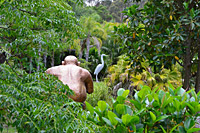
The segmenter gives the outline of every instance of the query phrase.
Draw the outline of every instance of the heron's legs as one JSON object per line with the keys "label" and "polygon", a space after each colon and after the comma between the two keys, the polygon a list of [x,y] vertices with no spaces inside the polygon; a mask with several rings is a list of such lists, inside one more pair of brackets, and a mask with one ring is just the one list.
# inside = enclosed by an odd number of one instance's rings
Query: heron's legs
{"label": "heron's legs", "polygon": [[98,80],[98,74],[96,74],[96,82],[100,82]]}

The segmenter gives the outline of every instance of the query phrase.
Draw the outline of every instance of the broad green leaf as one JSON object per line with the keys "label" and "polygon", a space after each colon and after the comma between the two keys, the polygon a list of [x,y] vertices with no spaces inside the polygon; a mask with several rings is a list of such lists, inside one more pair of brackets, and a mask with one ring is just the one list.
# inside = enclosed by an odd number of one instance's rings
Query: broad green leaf
{"label": "broad green leaf", "polygon": [[132,115],[133,113],[132,108],[130,106],[126,105],[125,106],[125,114],[127,114]]}
{"label": "broad green leaf", "polygon": [[85,100],[86,107],[88,110],[88,112],[89,110],[92,116],[94,114],[94,110],[92,106],[86,101]]}
{"label": "broad green leaf", "polygon": [[150,111],[150,115],[153,121],[154,123],[156,119],[156,116],[151,112]]}
{"label": "broad green leaf", "polygon": [[193,113],[197,112],[196,111],[192,105],[189,104],[191,103],[186,103],[186,104],[192,112]]}
{"label": "broad green leaf", "polygon": [[131,116],[128,114],[126,114],[122,116],[122,122],[127,126],[131,120]]}
{"label": "broad green leaf", "polygon": [[169,115],[165,115],[158,117],[156,120],[156,122],[162,120],[163,119],[167,119],[165,118],[169,117]]}
{"label": "broad green leaf", "polygon": [[200,104],[196,106],[196,111],[199,112],[200,110]]}
{"label": "broad green leaf", "polygon": [[129,90],[125,90],[122,95],[124,98],[128,98],[127,97],[129,93]]}
{"label": "broad green leaf", "polygon": [[130,102],[134,104],[134,105],[137,109],[138,110],[142,109],[141,108],[141,103],[137,102],[139,101],[134,100],[130,100]]}
{"label": "broad green leaf", "polygon": [[189,128],[191,129],[187,130],[187,133],[193,133],[199,131],[200,131],[200,128]]}
{"label": "broad green leaf", "polygon": [[143,87],[137,94],[140,99],[143,100],[147,95],[148,94],[150,93],[151,88],[147,86],[143,86]]}
{"label": "broad green leaf", "polygon": [[177,91],[177,95],[182,96],[183,96],[183,95],[186,91],[182,88],[181,88]]}
{"label": "broad green leaf", "polygon": [[117,117],[114,118],[120,123],[122,123],[122,119],[121,119]]}
{"label": "broad green leaf", "polygon": [[149,102],[152,102],[153,98],[154,97],[150,94],[149,96],[148,94],[148,98]]}
{"label": "broad green leaf", "polygon": [[180,107],[181,103],[177,100],[174,100],[175,107],[177,111],[180,111]]}
{"label": "broad green leaf", "polygon": [[116,126],[118,122],[115,118],[116,116],[117,118],[116,114],[110,111],[108,111],[108,117],[110,121],[113,126]]}
{"label": "broad green leaf", "polygon": [[105,101],[104,101],[98,101],[98,107],[101,111],[102,113],[105,109],[106,111],[107,105]]}
{"label": "broad green leaf", "polygon": [[162,103],[163,99],[164,97],[165,99],[165,92],[162,90],[160,90],[158,96],[159,100],[162,105],[163,101]]}
{"label": "broad green leaf", "polygon": [[138,115],[147,110],[145,109],[147,108],[143,108],[137,112],[136,111],[136,115]]}
{"label": "broad green leaf", "polygon": [[185,9],[188,9],[188,4],[190,3],[184,2],[183,4]]}
{"label": "broad green leaf", "polygon": [[186,128],[187,131],[190,127],[192,118],[188,118],[184,123],[184,127]]}
{"label": "broad green leaf", "polygon": [[137,124],[141,121],[140,120],[139,116],[134,115],[133,117],[132,115],[131,122],[132,123]]}
{"label": "broad green leaf", "polygon": [[126,90],[122,88],[120,88],[117,92],[117,96],[122,96],[124,91]]}
{"label": "broad green leaf", "polygon": [[166,106],[170,103],[172,103],[173,99],[173,98],[174,97],[170,96],[166,99],[168,100],[165,100],[162,107],[165,108],[165,106]]}
{"label": "broad green leaf", "polygon": [[126,99],[122,96],[118,96],[117,99],[117,100],[119,103],[120,104],[124,104],[125,100]]}
{"label": "broad green leaf", "polygon": [[179,127],[179,133],[186,133],[186,132],[183,126],[179,126],[178,129]]}
{"label": "broad green leaf", "polygon": [[110,121],[111,120],[106,119],[108,118],[103,117],[102,118],[109,126],[113,127],[113,126]]}
{"label": "broad green leaf", "polygon": [[125,105],[123,104],[117,104],[116,109],[117,113],[120,115],[125,113]]}
{"label": "broad green leaf", "polygon": [[116,130],[114,132],[118,133],[122,133],[127,130],[125,126],[121,125],[117,125]]}

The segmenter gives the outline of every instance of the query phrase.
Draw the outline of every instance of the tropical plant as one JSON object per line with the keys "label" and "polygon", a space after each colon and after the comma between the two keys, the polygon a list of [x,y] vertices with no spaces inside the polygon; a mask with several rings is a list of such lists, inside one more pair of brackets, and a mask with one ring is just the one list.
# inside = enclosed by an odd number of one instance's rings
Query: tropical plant
{"label": "tropical plant", "polygon": [[[163,68],[160,72],[155,74],[152,70],[151,72],[151,68],[147,67],[146,66],[142,73],[138,73],[140,72],[135,72],[135,73],[130,75],[130,81],[132,81],[132,86],[137,86],[137,89],[141,89],[141,85],[147,85],[152,88],[156,88],[157,87],[164,90],[168,90],[169,84],[167,83],[171,83],[176,88],[182,85],[181,78],[182,80],[181,72],[179,72],[178,67],[179,65],[177,64],[172,67],[173,70],[171,70]],[[141,64],[144,64],[144,62],[141,62]]]}
{"label": "tropical plant", "polygon": [[142,72],[138,72],[138,70],[137,70],[139,66],[133,67],[129,60],[129,55],[128,57],[125,53],[124,55],[119,56],[119,59],[116,65],[113,65],[108,68],[108,74],[105,80],[108,85],[109,86],[113,86],[121,82],[124,84],[129,83],[132,88],[135,89],[135,88],[139,90],[141,89],[141,86],[147,85],[152,88],[159,87],[160,89],[167,90],[168,88],[169,83],[171,83],[173,86],[178,87],[182,85],[181,79],[182,79],[180,70],[180,66],[177,64],[173,66],[171,70],[163,68],[161,69],[159,73],[155,73],[149,65],[148,60],[147,62],[143,61],[140,62],[140,67],[142,67]]}
{"label": "tropical plant", "polygon": [[10,126],[14,128],[19,132],[74,132],[72,131],[81,132],[93,132],[93,130],[97,131],[100,129],[95,126],[90,124],[92,123],[86,120],[82,117],[84,113],[80,104],[75,102],[67,96],[73,93],[69,88],[56,78],[53,76],[42,73],[38,73],[28,74],[22,70],[18,70],[12,69],[7,65],[1,64],[0,67],[1,76],[0,79],[0,129],[1,133],[4,125]]}
{"label": "tropical plant", "polygon": [[102,126],[107,125],[107,128],[104,128],[103,132],[135,132],[139,133],[148,132],[165,132],[163,133],[172,132],[177,132],[181,133],[186,132],[191,133],[200,130],[199,128],[195,128],[195,122],[198,116],[199,116],[198,111],[200,111],[200,106],[199,102],[200,98],[200,93],[196,94],[194,89],[187,92],[182,88],[180,87],[176,89],[169,83],[169,93],[162,90],[156,89],[152,90],[149,86],[143,86],[141,90],[135,92],[134,99],[128,100],[126,99],[129,93],[129,90],[119,89],[117,93],[118,97],[113,101],[113,105],[111,106],[104,101],[99,101],[97,107],[92,107],[90,104],[86,102],[87,108],[90,113],[85,116],[86,118],[95,124]]}
{"label": "tropical plant", "polygon": [[105,80],[107,82],[108,86],[112,86],[120,82],[124,82],[123,83],[128,81],[129,79],[129,70],[130,66],[129,63],[128,58],[125,54],[118,57],[118,59],[117,64],[115,65],[110,66],[108,69],[108,74]]}
{"label": "tropical plant", "polygon": [[102,39],[104,39],[108,36],[107,35],[104,29],[103,29],[101,24],[97,22],[97,18],[100,17],[100,16],[96,14],[93,14],[89,16],[84,16],[80,18],[80,23],[83,28],[83,31],[85,35],[82,39],[81,44],[81,49],[79,58],[82,58],[83,52],[86,47],[85,57],[86,61],[89,61],[89,52],[91,47],[95,46],[97,47],[99,56],[100,56],[100,49],[102,45]]}

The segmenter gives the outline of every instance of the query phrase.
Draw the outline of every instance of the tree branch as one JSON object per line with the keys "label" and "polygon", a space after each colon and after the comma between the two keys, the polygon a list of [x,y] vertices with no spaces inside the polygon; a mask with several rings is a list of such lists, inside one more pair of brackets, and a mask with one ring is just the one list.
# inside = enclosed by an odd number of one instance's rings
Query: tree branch
{"label": "tree branch", "polygon": [[18,10],[29,14],[32,15],[37,16],[37,13],[33,12],[27,11],[26,10],[17,8]]}
{"label": "tree branch", "polygon": [[13,29],[9,27],[6,27],[0,26],[1,29],[7,29],[11,30],[15,30],[17,29]]}
{"label": "tree branch", "polygon": [[7,59],[6,58],[6,62],[10,67],[15,74],[19,77],[20,77],[22,76],[17,74],[17,73],[11,66]]}

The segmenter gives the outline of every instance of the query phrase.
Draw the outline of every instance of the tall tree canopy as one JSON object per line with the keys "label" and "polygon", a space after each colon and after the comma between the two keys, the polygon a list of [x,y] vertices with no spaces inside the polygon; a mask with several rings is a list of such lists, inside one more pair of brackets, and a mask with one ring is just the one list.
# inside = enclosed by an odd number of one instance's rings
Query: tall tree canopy
{"label": "tall tree canopy", "polygon": [[[128,23],[115,28],[121,39],[124,43],[124,52],[128,52],[134,66],[141,65],[140,61],[143,60],[149,61],[150,65],[154,67],[154,72],[159,72],[163,67],[170,68],[176,62],[183,66],[183,87],[186,89],[190,88],[193,75],[195,77],[196,77],[195,81],[196,91],[199,91],[200,87],[200,40],[199,36],[200,28],[200,0],[176,0],[178,1],[170,0],[167,1],[163,0],[149,0],[144,6],[144,8],[140,8],[139,9],[137,5],[133,5],[123,11],[127,17],[126,19]],[[192,76],[192,71],[194,73]]]}
{"label": "tall tree canopy", "polygon": [[13,60],[22,68],[29,69],[31,65],[26,63],[30,62],[31,64],[33,59],[37,59],[37,66],[39,66],[41,56],[46,56],[47,54],[51,55],[53,50],[60,48],[65,48],[73,43],[73,39],[78,37],[80,34],[80,28],[77,24],[77,20],[74,16],[74,12],[72,10],[71,6],[63,0],[56,0],[58,1],[50,0],[15,0],[11,1],[3,0],[0,6],[1,10],[0,11],[0,29],[1,47],[9,53],[11,58],[9,58]]}

